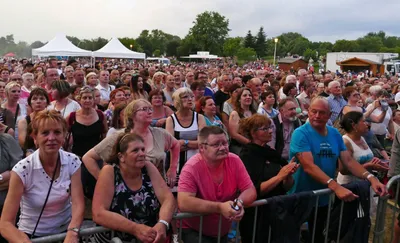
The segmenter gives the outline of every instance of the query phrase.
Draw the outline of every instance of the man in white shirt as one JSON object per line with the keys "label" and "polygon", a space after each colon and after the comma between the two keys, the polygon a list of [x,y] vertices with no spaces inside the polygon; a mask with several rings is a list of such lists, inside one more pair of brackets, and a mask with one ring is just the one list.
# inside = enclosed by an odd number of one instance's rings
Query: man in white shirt
{"label": "man in white shirt", "polygon": [[316,88],[316,83],[313,81],[305,81],[303,85],[303,90],[297,97],[298,100],[302,103],[304,108],[307,109],[308,109],[309,106],[311,101],[312,94],[315,92]]}
{"label": "man in white shirt", "polygon": [[110,95],[111,91],[115,89],[115,86],[111,85],[109,85],[109,72],[106,70],[101,70],[99,76],[99,83],[96,87],[96,90],[97,88],[100,92],[101,96],[100,106],[101,105],[106,108],[110,100]]}
{"label": "man in white shirt", "polygon": [[190,88],[192,84],[194,81],[194,73],[190,71],[188,72],[187,73],[185,79],[186,77],[186,79],[184,83],[183,82],[183,87],[185,87]]}

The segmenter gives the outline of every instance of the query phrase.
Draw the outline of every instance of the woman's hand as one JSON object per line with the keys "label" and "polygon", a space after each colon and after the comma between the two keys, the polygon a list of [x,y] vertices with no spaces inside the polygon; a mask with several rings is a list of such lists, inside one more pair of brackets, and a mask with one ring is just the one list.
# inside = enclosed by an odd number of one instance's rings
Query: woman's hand
{"label": "woman's hand", "polygon": [[174,187],[176,182],[177,168],[170,167],[167,172],[166,174],[167,184],[170,188],[173,188]]}
{"label": "woman's hand", "polygon": [[286,165],[282,167],[277,176],[283,179],[285,179],[289,176],[295,173],[299,167],[300,165],[295,162],[295,157],[293,157],[289,164]]}
{"label": "woman's hand", "polygon": [[156,232],[156,237],[154,241],[151,243],[164,243],[166,240],[166,227],[165,225],[161,223],[157,223],[152,229]]}
{"label": "woman's hand", "polygon": [[64,238],[64,243],[77,243],[79,242],[79,238],[78,233],[75,232],[70,230],[71,231],[68,231],[65,240]]}
{"label": "woman's hand", "polygon": [[163,119],[159,119],[156,124],[157,127],[161,127],[165,125],[166,121],[166,118],[161,118]]}
{"label": "woman's hand", "polygon": [[364,168],[373,170],[382,171],[387,171],[389,168],[387,164],[387,163],[382,162],[381,160],[375,157],[372,160],[364,164]]}
{"label": "woman's hand", "polygon": [[141,242],[146,243],[153,243],[156,238],[157,234],[157,232],[152,228],[143,224],[137,224],[134,230],[133,235],[135,235]]}

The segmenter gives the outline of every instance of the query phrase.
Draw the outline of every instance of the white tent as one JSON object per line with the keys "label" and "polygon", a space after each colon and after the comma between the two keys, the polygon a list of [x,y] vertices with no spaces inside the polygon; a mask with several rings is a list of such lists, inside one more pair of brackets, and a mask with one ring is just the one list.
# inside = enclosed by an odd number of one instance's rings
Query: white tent
{"label": "white tent", "polygon": [[140,59],[145,59],[145,53],[141,53],[132,51],[125,47],[118,39],[114,37],[103,47],[97,51],[93,52],[93,56],[96,57],[117,58],[121,58]]}
{"label": "white tent", "polygon": [[57,34],[56,37],[49,41],[47,44],[40,48],[34,49],[32,49],[32,56],[92,56],[92,52],[90,51],[85,50],[75,46],[75,45],[68,40],[64,34]]}
{"label": "white tent", "polygon": [[199,52],[201,51],[197,52],[197,54],[192,54],[188,56],[183,56],[179,58],[192,59],[218,59],[220,58],[216,55],[213,55],[208,52]]}

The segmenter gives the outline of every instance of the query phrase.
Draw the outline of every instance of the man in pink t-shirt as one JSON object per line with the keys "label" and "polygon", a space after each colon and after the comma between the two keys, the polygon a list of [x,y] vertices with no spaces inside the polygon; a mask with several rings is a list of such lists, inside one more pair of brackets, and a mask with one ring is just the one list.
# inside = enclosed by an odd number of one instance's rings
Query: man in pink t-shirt
{"label": "man in pink t-shirt", "polygon": [[[188,160],[182,170],[179,181],[178,188],[178,205],[180,211],[207,215],[203,217],[202,242],[210,243],[217,242],[220,214],[222,214],[221,233],[221,242],[226,242],[228,233],[231,225],[231,221],[239,221],[242,217],[244,213],[243,205],[248,206],[256,199],[256,190],[240,158],[228,151],[228,141],[225,132],[220,128],[216,126],[207,126],[200,131],[198,137],[199,153]],[[200,217],[195,217],[182,220],[182,240],[185,242],[198,242],[200,223]],[[236,198],[238,208],[234,209],[234,201]]]}

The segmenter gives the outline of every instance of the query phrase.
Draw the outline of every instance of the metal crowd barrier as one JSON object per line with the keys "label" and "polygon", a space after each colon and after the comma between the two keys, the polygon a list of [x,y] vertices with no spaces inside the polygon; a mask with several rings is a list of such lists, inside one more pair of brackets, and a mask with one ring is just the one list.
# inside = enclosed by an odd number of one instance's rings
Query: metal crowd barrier
{"label": "metal crowd barrier", "polygon": [[385,241],[385,232],[387,232],[386,226],[387,206],[391,204],[388,203],[389,195],[379,198],[377,209],[375,225],[374,232],[373,243],[377,243],[392,242],[394,235],[394,231],[395,215],[399,210],[397,206],[396,206],[399,198],[400,180],[400,175],[396,175],[389,180],[386,186],[388,190],[393,188],[396,184],[396,190],[395,197],[394,206],[392,206],[392,212],[390,225],[390,231],[391,235],[390,237],[390,241]]}
{"label": "metal crowd barrier", "polygon": [[[386,207],[389,196],[379,197],[377,209],[375,227],[373,233],[373,243],[383,243],[384,241],[385,224],[386,216]],[[316,198],[316,208],[318,208],[318,202],[320,197],[323,196],[330,195],[328,207],[327,220],[325,230],[326,232],[329,228],[331,209],[334,200],[334,193],[329,189],[324,189],[320,190],[312,191],[312,198]],[[188,213],[176,213],[173,218],[178,221],[178,227],[179,231],[178,235],[179,239],[182,239],[182,218],[200,217],[199,240],[198,242],[202,242],[203,220],[203,215]],[[81,239],[88,239],[95,234],[112,231],[103,227],[93,227],[91,228],[82,229],[80,232]],[[255,242],[257,219],[258,207],[268,204],[271,199],[262,199],[254,202],[250,207],[255,207],[255,213],[252,236],[252,242]],[[38,243],[60,242],[65,238],[66,233],[52,235],[34,239],[31,242]],[[340,207],[340,216],[339,220],[338,233],[336,238],[336,242],[339,242],[340,238],[344,202],[342,200]],[[400,175],[394,177],[388,182],[387,187],[388,189],[396,182],[400,180]],[[222,216],[221,214],[218,226],[218,243],[221,241],[221,223]],[[239,243],[240,239],[239,222],[236,227],[236,233],[235,242]],[[400,183],[397,183],[396,198],[396,203],[399,196]],[[395,212],[393,209],[391,232],[393,232]],[[316,223],[314,223],[312,238],[312,243],[314,243],[315,231]],[[267,242],[271,243],[271,227],[269,227],[269,238]],[[117,238],[113,238],[113,234],[112,232],[113,243],[122,242]],[[315,210],[314,218],[314,222],[316,222],[318,212],[318,210]],[[324,243],[328,243],[328,233],[326,233]],[[83,240],[80,242],[92,242],[89,240]],[[321,243],[320,241],[315,243]]]}

